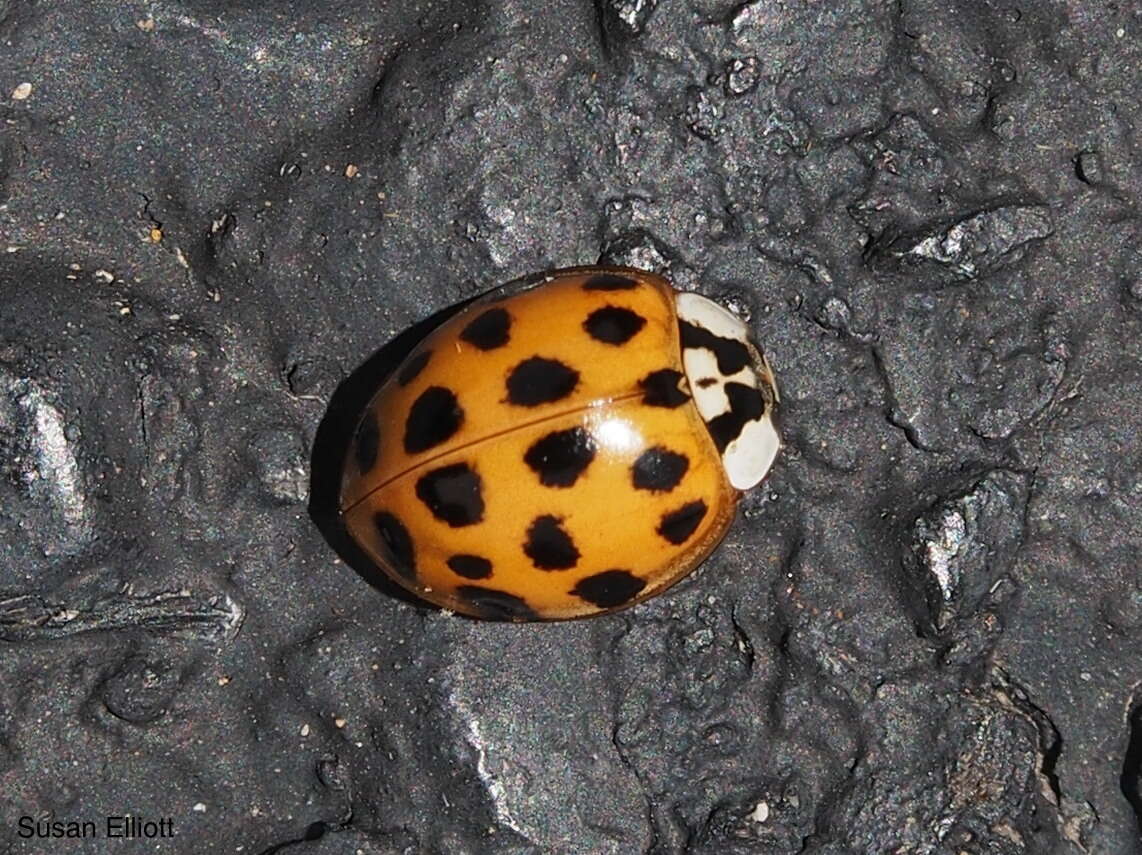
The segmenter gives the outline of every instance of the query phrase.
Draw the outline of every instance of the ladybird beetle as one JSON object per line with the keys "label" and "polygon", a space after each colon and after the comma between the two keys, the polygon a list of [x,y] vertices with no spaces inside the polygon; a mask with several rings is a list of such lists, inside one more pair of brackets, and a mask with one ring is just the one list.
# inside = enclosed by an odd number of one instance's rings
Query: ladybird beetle
{"label": "ladybird beetle", "polygon": [[740,495],[763,479],[780,447],[773,416],[778,395],[771,369],[741,320],[704,296],[675,290],[664,277],[640,270],[595,266],[552,271],[493,291],[464,308],[422,340],[372,397],[355,434],[341,482],[340,512],[348,534],[393,581],[430,603],[471,616],[504,620],[553,620],[595,615],[631,605],[669,587],[701,563],[728,531]]}

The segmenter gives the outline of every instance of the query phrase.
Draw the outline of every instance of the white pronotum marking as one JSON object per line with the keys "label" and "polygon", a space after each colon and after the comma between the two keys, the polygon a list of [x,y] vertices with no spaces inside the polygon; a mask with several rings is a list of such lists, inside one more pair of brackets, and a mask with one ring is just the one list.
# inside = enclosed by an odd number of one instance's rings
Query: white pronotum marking
{"label": "white pronotum marking", "polygon": [[772,465],[780,446],[780,440],[771,416],[768,412],[762,419],[747,422],[738,438],[728,445],[723,455],[723,459],[731,484],[740,491],[751,488],[761,481]]}
{"label": "white pronotum marking", "polygon": [[[719,372],[715,355],[706,348],[686,348],[683,353],[683,363],[686,375],[691,381],[691,391],[701,415],[707,421],[731,409],[725,389],[726,383],[735,382],[758,389],[758,378],[749,365],[730,377]],[[716,380],[715,384],[703,387],[693,381],[699,378],[712,378]]]}
{"label": "white pronotum marking", "polygon": [[[772,465],[780,445],[779,437],[772,419],[771,407],[760,419],[746,422],[735,439],[728,444],[722,455],[723,463],[729,480],[736,489],[746,490],[759,483]],[[704,347],[690,347],[683,350],[683,365],[695,403],[703,420],[708,422],[732,409],[726,391],[726,383],[736,383],[762,390],[762,382],[753,366],[749,365],[732,375],[724,375],[719,371],[715,353]],[[720,338],[736,340],[749,345],[749,330],[741,320],[721,306],[698,294],[682,292],[677,294],[676,303],[678,314],[681,319]],[[713,379],[714,383],[703,386],[699,381]]]}
{"label": "white pronotum marking", "polygon": [[725,308],[703,296],[690,292],[679,292],[677,296],[677,310],[680,317],[693,324],[704,328],[718,337],[736,339],[744,342],[749,340],[749,331],[747,326],[735,315]]}

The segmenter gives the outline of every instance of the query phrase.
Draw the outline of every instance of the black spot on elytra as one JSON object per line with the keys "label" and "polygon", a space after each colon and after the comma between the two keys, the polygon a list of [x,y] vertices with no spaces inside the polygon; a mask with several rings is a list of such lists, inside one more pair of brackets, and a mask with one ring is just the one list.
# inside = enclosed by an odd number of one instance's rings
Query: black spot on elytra
{"label": "black spot on elytra", "polygon": [[657,529],[657,533],[672,544],[679,545],[685,542],[695,531],[707,512],[706,503],[702,500],[697,500],[686,504],[676,510],[664,514]]}
{"label": "black spot on elytra", "polygon": [[398,372],[397,379],[399,385],[405,387],[415,379],[425,367],[429,361],[432,355],[432,350],[425,350],[420,352],[408,359]]}
{"label": "black spot on elytra", "polygon": [[478,474],[465,463],[456,463],[432,470],[417,481],[415,490],[417,496],[431,511],[435,517],[453,527],[461,527],[476,524],[482,520],[485,506],[482,496],[482,483]]}
{"label": "black spot on elytra", "polygon": [[765,414],[765,402],[760,390],[738,383],[727,383],[724,389],[730,404],[730,409],[707,422],[708,429],[720,453],[724,452],[728,445],[738,437],[747,422],[759,419]]}
{"label": "black spot on elytra", "polygon": [[533,444],[525,454],[524,461],[538,476],[543,485],[551,487],[571,487],[594,459],[596,454],[596,443],[590,432],[580,426],[550,433]]}
{"label": "black spot on elytra", "polygon": [[629,277],[615,274],[597,274],[588,278],[582,286],[584,290],[593,291],[610,291],[629,290],[637,288],[639,284],[637,280]]}
{"label": "black spot on elytra", "polygon": [[571,538],[561,526],[559,518],[551,515],[545,515],[536,518],[529,527],[523,549],[536,568],[543,570],[561,570],[573,568],[577,563],[580,555]]}
{"label": "black spot on elytra", "polygon": [[627,308],[612,306],[606,306],[592,312],[583,323],[584,328],[592,338],[604,343],[615,345],[624,344],[637,334],[646,324],[646,320],[635,312]]}
{"label": "black spot on elytra", "polygon": [[493,568],[492,562],[483,557],[469,554],[457,554],[448,558],[446,564],[456,574],[468,579],[484,579],[492,576]]}
{"label": "black spot on elytra", "polygon": [[432,386],[425,390],[412,405],[405,427],[404,442],[405,451],[409,453],[419,453],[446,441],[458,431],[464,419],[464,414],[452,390],[438,386]]}
{"label": "black spot on elytra", "polygon": [[751,363],[750,354],[744,343],[736,339],[720,337],[703,328],[684,321],[679,322],[682,348],[706,348],[715,354],[719,371],[726,376],[732,376]]}
{"label": "black spot on elytra", "polygon": [[683,379],[682,373],[672,369],[660,369],[649,374],[638,383],[644,392],[642,402],[649,406],[675,408],[689,401],[689,395],[681,389],[680,383]]}
{"label": "black spot on elytra", "polygon": [[496,307],[485,311],[468,324],[460,334],[460,338],[483,351],[489,351],[503,346],[509,341],[510,333],[511,317],[505,309]]}
{"label": "black spot on elytra", "polygon": [[456,588],[455,596],[470,606],[472,610],[485,619],[496,620],[535,620],[540,616],[521,598],[503,591],[472,585],[463,585]]}
{"label": "black spot on elytra", "polygon": [[536,356],[519,363],[511,372],[506,383],[509,402],[516,405],[530,407],[557,401],[570,395],[578,383],[579,377],[578,372],[559,361]]}
{"label": "black spot on elytra", "polygon": [[688,471],[689,461],[685,455],[672,451],[660,446],[655,446],[642,453],[632,466],[632,480],[635,488],[650,491],[665,492],[675,489]]}
{"label": "black spot on elytra", "polygon": [[579,581],[570,593],[601,608],[614,608],[627,603],[640,593],[647,582],[626,570],[612,569],[585,578]]}
{"label": "black spot on elytra", "polygon": [[354,452],[358,470],[362,474],[369,472],[376,463],[379,446],[379,430],[373,412],[367,412],[357,430],[354,445]]}
{"label": "black spot on elytra", "polygon": [[391,568],[406,580],[415,581],[416,576],[415,563],[415,552],[412,540],[407,530],[395,515],[385,511],[374,513],[373,523],[388,553],[386,557]]}

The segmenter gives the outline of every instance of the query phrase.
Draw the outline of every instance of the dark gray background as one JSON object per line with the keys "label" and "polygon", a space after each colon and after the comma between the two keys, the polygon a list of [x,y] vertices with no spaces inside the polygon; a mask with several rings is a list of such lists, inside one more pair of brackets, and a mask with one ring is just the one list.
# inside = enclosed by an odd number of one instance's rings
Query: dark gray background
{"label": "dark gray background", "polygon": [[[1142,421],[1139,119],[1142,12],[1130,2],[723,2],[177,3],[0,0],[0,841],[4,852],[611,853],[1138,853],[1142,754],[1142,594],[1137,557],[1142,531]],[[722,549],[671,593],[613,617],[555,625],[503,625],[457,619],[385,596],[337,557],[310,515],[311,461],[321,458],[335,390],[387,340],[435,311],[523,273],[602,260],[653,268],[746,314],[781,380],[786,447],[767,483],[747,498]],[[173,818],[176,838],[153,844],[21,842],[15,824],[22,814],[83,821],[120,813]]]}

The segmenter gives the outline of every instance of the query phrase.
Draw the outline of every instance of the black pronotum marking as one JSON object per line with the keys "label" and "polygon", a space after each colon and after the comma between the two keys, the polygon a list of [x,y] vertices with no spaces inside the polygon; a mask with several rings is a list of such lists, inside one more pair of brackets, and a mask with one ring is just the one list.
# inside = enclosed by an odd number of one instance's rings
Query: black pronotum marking
{"label": "black pronotum marking", "polygon": [[685,455],[671,451],[661,446],[655,446],[642,453],[632,466],[632,481],[635,488],[648,491],[665,492],[672,490],[681,482],[688,469],[689,461]]}
{"label": "black pronotum marking", "polygon": [[403,387],[406,386],[416,378],[428,363],[432,355],[432,350],[424,350],[411,357],[401,368],[397,376],[398,384]]}
{"label": "black pronotum marking", "polygon": [[683,374],[673,369],[660,369],[649,374],[638,382],[644,393],[642,401],[645,405],[669,408],[675,408],[689,401],[689,395],[681,389],[680,383],[683,379]]}
{"label": "black pronotum marking", "polygon": [[508,343],[510,336],[511,315],[505,309],[497,307],[485,311],[467,325],[460,334],[460,338],[483,351],[489,351],[500,347]]}
{"label": "black pronotum marking", "polygon": [[741,340],[720,337],[703,328],[682,320],[679,324],[682,348],[686,349],[693,348],[704,348],[709,350],[715,355],[719,371],[725,376],[732,376],[751,363],[750,351]]}
{"label": "black pronotum marking", "polygon": [[379,446],[379,430],[373,412],[367,412],[359,426],[356,434],[354,450],[358,471],[363,474],[371,470],[376,463]]}
{"label": "black pronotum marking", "polygon": [[701,388],[708,388],[718,383],[718,379],[710,377],[704,377],[696,381],[696,384]]}
{"label": "black pronotum marking", "polygon": [[592,312],[583,323],[584,328],[592,338],[601,342],[614,345],[622,345],[635,336],[646,325],[646,319],[630,309],[613,306],[606,306]]}
{"label": "black pronotum marking", "polygon": [[503,591],[472,585],[463,585],[456,588],[455,593],[456,597],[466,603],[483,618],[495,620],[534,620],[539,618],[538,614],[521,598]]}
{"label": "black pronotum marking", "polygon": [[548,434],[533,444],[524,455],[525,462],[538,476],[543,485],[551,487],[571,487],[596,457],[596,442],[590,432],[580,426],[566,430],[556,431]]}
{"label": "black pronotum marking", "polygon": [[506,382],[509,402],[516,405],[530,407],[557,401],[570,395],[578,383],[579,377],[578,372],[559,361],[536,356],[519,363],[511,372]]}
{"label": "black pronotum marking", "polygon": [[629,290],[637,288],[639,284],[636,279],[616,274],[597,274],[588,278],[582,286],[584,290],[593,291],[610,291]]}
{"label": "black pronotum marking", "polygon": [[707,512],[707,504],[702,500],[697,500],[686,504],[676,510],[664,514],[657,529],[657,533],[672,544],[679,545],[685,542],[695,531]]}
{"label": "black pronotum marking", "polygon": [[480,556],[468,554],[456,554],[447,559],[446,564],[456,574],[468,579],[483,579],[491,577],[493,572],[493,566],[490,560]]}
{"label": "black pronotum marking", "polygon": [[392,513],[381,511],[374,514],[373,523],[388,553],[386,557],[391,568],[408,581],[415,581],[416,576],[415,563],[415,552],[412,540],[407,530]]}
{"label": "black pronotum marking", "polygon": [[612,569],[585,578],[579,581],[570,593],[601,608],[613,608],[626,604],[640,593],[647,582],[626,570]]}
{"label": "black pronotum marking", "polygon": [[417,481],[415,491],[417,496],[431,511],[435,517],[453,527],[461,527],[476,524],[482,520],[485,506],[482,495],[482,483],[478,474],[465,463],[455,463],[433,470]]}
{"label": "black pronotum marking", "polygon": [[746,423],[761,418],[765,412],[765,400],[758,389],[738,383],[726,383],[725,392],[730,404],[730,409],[708,421],[707,426],[719,452],[724,452],[728,445],[739,437]]}
{"label": "black pronotum marking", "polygon": [[412,405],[405,427],[404,448],[407,453],[420,453],[447,440],[458,431],[464,419],[464,414],[452,390],[439,386],[432,386],[425,390]]}
{"label": "black pronotum marking", "polygon": [[577,564],[580,554],[569,535],[560,525],[561,519],[551,515],[545,515],[536,518],[529,527],[523,550],[538,570],[561,570],[573,568]]}

